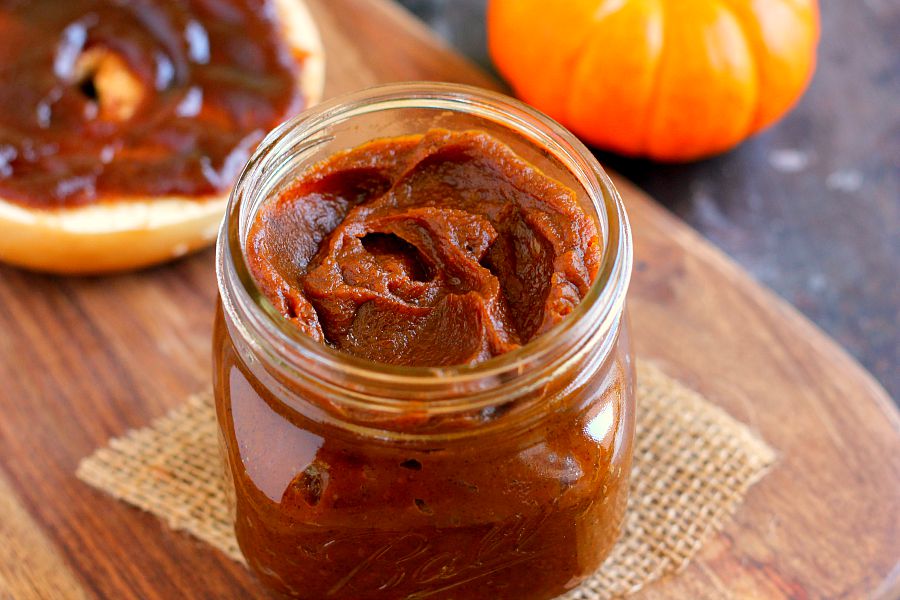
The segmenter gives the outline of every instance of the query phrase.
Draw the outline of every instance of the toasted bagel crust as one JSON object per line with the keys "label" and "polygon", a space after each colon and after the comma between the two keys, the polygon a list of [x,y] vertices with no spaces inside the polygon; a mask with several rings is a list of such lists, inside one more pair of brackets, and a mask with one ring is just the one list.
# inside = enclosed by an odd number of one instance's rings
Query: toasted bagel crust
{"label": "toasted bagel crust", "polygon": [[[95,274],[135,269],[176,258],[214,243],[229,193],[225,193],[199,198],[167,196],[113,200],[82,207],[47,210],[27,208],[0,197],[0,261],[35,270],[63,274]],[[298,85],[308,106],[320,101],[324,85],[324,53],[317,28],[303,0],[273,0],[285,40],[293,51],[304,58]]]}

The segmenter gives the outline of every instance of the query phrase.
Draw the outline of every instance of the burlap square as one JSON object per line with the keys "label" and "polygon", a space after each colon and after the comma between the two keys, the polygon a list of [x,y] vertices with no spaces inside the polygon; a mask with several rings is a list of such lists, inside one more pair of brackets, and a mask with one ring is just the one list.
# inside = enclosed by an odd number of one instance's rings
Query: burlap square
{"label": "burlap square", "polygon": [[[737,508],[749,487],[763,476],[776,459],[773,450],[740,423],[652,365],[638,363],[637,424],[631,495],[622,537],[601,569],[579,588],[562,597],[566,600],[596,600],[620,597],[636,591],[665,574],[675,572],[685,566],[710,534],[721,527]],[[221,483],[215,413],[211,397],[207,394],[196,396],[147,427],[124,434],[82,461],[77,470],[78,477],[95,487],[162,518],[173,529],[188,532],[218,548],[232,558],[243,563],[229,518]]]}

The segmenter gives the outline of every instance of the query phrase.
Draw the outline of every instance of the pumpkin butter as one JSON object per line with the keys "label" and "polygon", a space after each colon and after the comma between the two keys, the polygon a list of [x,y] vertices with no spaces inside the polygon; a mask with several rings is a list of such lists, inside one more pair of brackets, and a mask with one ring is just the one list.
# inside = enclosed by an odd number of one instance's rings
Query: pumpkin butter
{"label": "pumpkin butter", "polygon": [[[466,113],[488,92],[466,88],[452,91],[461,108],[431,108],[429,94],[442,94],[441,84],[404,84],[421,107],[411,110],[373,100],[366,115],[353,114],[354,102],[324,108],[334,120],[303,117],[274,135],[240,178],[219,241],[218,268],[221,299],[213,341],[217,415],[238,544],[252,571],[272,590],[286,597],[314,600],[550,599],[571,589],[595,572],[617,540],[626,504],[634,427],[630,344],[620,305],[630,264],[630,240],[614,194],[586,149],[584,166],[598,175],[594,180],[554,155],[554,146],[511,135]],[[416,130],[416,117],[442,124],[453,109],[456,129]],[[616,286],[611,300],[598,301],[600,268]],[[402,124],[406,135],[377,138],[384,129],[372,123]],[[603,222],[625,245],[603,244],[599,231]],[[386,88],[359,93],[362,98],[390,93]],[[604,198],[612,198],[614,209],[601,216]],[[607,257],[626,270],[608,269]],[[487,98],[504,107],[506,99]]]}
{"label": "pumpkin butter", "polygon": [[199,0],[126,2],[106,0],[35,0],[0,4],[0,198],[27,208],[51,210],[108,202],[171,196],[202,200],[229,188],[243,162],[266,132],[305,104],[296,82],[303,57],[293,55],[273,16],[273,5],[265,0]]}
{"label": "pumpkin butter", "polygon": [[483,132],[456,132],[434,129],[424,134],[375,141],[338,154],[313,167],[261,210],[251,230],[247,250],[250,268],[261,289],[283,315],[311,337],[351,354],[382,363],[433,366],[476,363],[519,347],[561,322],[585,296],[597,272],[600,256],[597,228],[577,204],[575,192],[550,178],[517,156],[510,148]]}

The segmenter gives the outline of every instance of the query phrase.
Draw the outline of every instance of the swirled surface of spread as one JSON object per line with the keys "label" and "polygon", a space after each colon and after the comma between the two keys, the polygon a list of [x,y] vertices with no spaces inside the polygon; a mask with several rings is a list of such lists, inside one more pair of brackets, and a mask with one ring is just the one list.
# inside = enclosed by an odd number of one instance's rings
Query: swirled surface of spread
{"label": "swirled surface of spread", "polygon": [[274,7],[266,0],[199,0],[118,2],[111,0],[0,0],[0,184],[0,198],[28,207],[46,209],[78,206],[101,201],[162,196],[201,197],[226,191],[249,154],[265,133],[304,103],[297,82],[302,58],[289,47],[275,23]]}
{"label": "swirled surface of spread", "polygon": [[519,347],[558,324],[584,298],[598,271],[601,249],[597,226],[580,206],[575,191],[542,173],[494,137],[479,131],[453,132],[435,129],[424,134],[377,140],[335,155],[312,168],[259,211],[249,236],[247,251],[250,268],[261,289],[281,313],[311,337],[345,352],[378,362],[403,365],[435,366],[476,363]]}

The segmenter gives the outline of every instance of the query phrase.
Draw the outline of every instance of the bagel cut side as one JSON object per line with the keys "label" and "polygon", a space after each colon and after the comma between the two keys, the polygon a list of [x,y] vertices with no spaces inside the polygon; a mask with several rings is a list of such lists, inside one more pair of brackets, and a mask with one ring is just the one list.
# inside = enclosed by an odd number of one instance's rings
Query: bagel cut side
{"label": "bagel cut side", "polygon": [[[0,261],[32,270],[62,274],[97,274],[136,269],[167,261],[213,244],[231,189],[207,196],[189,197],[175,195],[116,198],[106,194],[101,201],[83,206],[45,209],[23,206],[0,196]],[[283,38],[292,53],[302,61],[297,83],[307,108],[321,100],[324,84],[324,52],[317,27],[303,0],[273,0]],[[98,110],[128,117],[128,94],[124,94],[125,107],[121,103],[102,106]],[[98,76],[103,73],[102,59],[91,56],[87,60],[97,61]],[[127,82],[120,79],[112,84],[126,90]],[[110,77],[117,77],[115,69],[109,69]]]}

